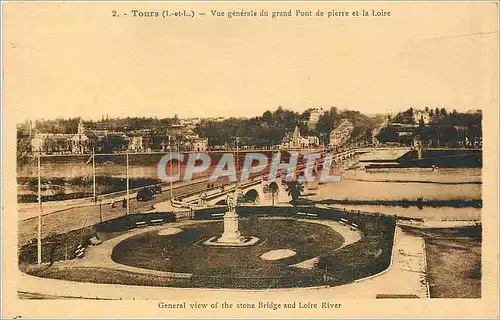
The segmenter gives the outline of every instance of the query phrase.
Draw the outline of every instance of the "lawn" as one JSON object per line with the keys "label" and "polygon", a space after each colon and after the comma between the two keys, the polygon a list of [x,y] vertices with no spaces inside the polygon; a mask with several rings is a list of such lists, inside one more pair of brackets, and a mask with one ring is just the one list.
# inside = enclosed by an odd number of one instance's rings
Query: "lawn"
{"label": "lawn", "polygon": [[[261,241],[254,246],[237,248],[227,247],[215,247],[203,245],[201,242],[213,236],[220,236],[223,231],[222,221],[206,223],[202,223],[183,228],[184,232],[175,235],[161,236],[156,232],[150,232],[138,235],[125,240],[116,246],[113,251],[112,258],[116,262],[132,266],[158,270],[191,273],[198,275],[211,276],[230,275],[234,277],[258,277],[263,275],[267,277],[290,276],[311,273],[288,266],[304,260],[331,253],[341,246],[344,241],[340,235],[332,229],[323,225],[314,224],[294,219],[276,220],[250,218],[240,220],[240,229],[243,235],[250,235],[258,237]],[[296,256],[274,261],[266,261],[259,258],[263,253],[277,249],[290,249],[297,252]]]}
{"label": "lawn", "polygon": [[[243,235],[259,237],[260,241],[255,246],[235,248],[206,246],[200,243],[209,238],[220,236],[223,231],[222,220],[201,221],[197,224],[183,226],[184,232],[173,235],[160,235],[155,231],[146,232],[129,238],[119,243],[112,252],[112,259],[119,263],[142,268],[194,274],[191,278],[185,279],[99,268],[60,268],[56,265],[39,268],[27,268],[26,272],[36,276],[94,283],[108,283],[134,285],[206,288],[236,288],[255,289],[297,287],[308,287],[322,285],[334,286],[348,283],[360,278],[375,274],[389,267],[396,218],[387,216],[357,214],[318,208],[300,208],[300,212],[316,213],[319,219],[337,221],[344,218],[358,225],[363,235],[362,240],[339,249],[345,240],[330,227],[292,218],[283,218],[292,215],[289,207],[278,208],[254,207],[250,208],[240,207],[240,229]],[[95,230],[88,228],[85,232],[77,231],[50,237],[45,245],[57,245],[51,250],[45,250],[44,256],[49,253],[52,261],[64,259],[65,244],[72,248],[94,234]],[[292,249],[297,255],[280,260],[270,261],[260,259],[261,254],[277,249]],[[20,264],[33,262],[36,258],[36,243],[31,243],[20,252]],[[295,268],[290,265],[319,256],[318,265],[311,270]],[[117,225],[104,223],[102,232],[115,231],[115,227],[121,227],[127,218],[113,220]],[[272,219],[256,217],[261,215],[280,216]],[[211,217],[212,212],[206,211],[202,217],[206,219]],[[109,232],[112,237],[117,232]]]}

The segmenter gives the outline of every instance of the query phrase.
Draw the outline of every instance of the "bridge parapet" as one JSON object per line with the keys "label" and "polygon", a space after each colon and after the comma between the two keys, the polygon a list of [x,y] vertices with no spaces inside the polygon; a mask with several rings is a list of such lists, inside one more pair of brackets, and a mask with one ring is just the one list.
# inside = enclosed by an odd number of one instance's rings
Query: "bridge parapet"
{"label": "bridge parapet", "polygon": [[[178,208],[193,209],[203,207],[207,205],[213,205],[225,199],[228,192],[234,192],[236,186],[236,182],[227,186],[214,188],[201,192],[199,191],[183,194],[171,199],[172,206]],[[277,179],[276,179],[278,190],[274,197],[264,190],[267,182],[263,178],[264,174],[254,178],[254,180],[240,185],[240,188],[244,194],[253,189],[257,192],[260,200],[263,201],[289,202],[290,198],[287,193],[281,181],[283,174],[278,175]],[[368,148],[360,148],[354,149],[344,150],[333,155],[333,163],[338,164],[352,157],[358,153],[362,153],[367,152]],[[305,164],[297,166],[297,170],[301,170],[305,168]],[[319,151],[326,153],[333,150],[321,149]]]}

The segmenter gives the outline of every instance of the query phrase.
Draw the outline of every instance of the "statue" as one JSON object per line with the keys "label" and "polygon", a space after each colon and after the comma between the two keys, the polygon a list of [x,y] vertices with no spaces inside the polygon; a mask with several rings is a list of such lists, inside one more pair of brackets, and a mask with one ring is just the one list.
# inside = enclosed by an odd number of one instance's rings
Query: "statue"
{"label": "statue", "polygon": [[236,189],[233,195],[232,195],[229,193],[227,194],[226,201],[228,207],[228,211],[230,212],[235,211],[237,204],[237,193]]}
{"label": "statue", "polygon": [[204,244],[208,245],[227,246],[248,246],[256,244],[259,240],[259,238],[251,236],[242,236],[239,230],[239,217],[236,211],[237,204],[238,200],[239,190],[240,189],[236,188],[233,194],[228,193],[226,197],[226,203],[229,210],[224,214],[223,221],[224,227],[223,232],[221,236],[217,238],[213,237],[205,241]]}
{"label": "statue", "polygon": [[204,205],[206,204],[207,196],[207,195],[204,191],[200,196],[198,200],[198,204],[200,205]]}
{"label": "statue", "polygon": [[237,201],[238,195],[238,189],[236,189],[232,196],[229,192],[226,199],[228,210],[224,216],[224,232],[221,237],[216,240],[220,243],[237,244],[244,242],[245,237],[241,236],[239,229],[239,218],[236,212]]}

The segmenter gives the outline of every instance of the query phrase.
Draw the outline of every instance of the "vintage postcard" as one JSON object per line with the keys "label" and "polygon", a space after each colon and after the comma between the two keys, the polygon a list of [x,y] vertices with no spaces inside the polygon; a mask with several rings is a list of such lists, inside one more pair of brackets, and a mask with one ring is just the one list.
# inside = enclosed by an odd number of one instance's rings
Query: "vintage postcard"
{"label": "vintage postcard", "polygon": [[498,318],[498,2],[9,2],[2,2],[2,251],[2,318]]}

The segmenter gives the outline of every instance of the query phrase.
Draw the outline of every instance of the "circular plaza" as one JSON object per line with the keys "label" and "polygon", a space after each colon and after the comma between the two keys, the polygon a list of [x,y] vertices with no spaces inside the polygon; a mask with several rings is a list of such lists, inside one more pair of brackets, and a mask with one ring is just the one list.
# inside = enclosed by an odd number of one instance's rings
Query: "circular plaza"
{"label": "circular plaza", "polygon": [[347,215],[340,211],[308,207],[307,212],[297,212],[291,207],[255,207],[239,207],[239,230],[243,237],[252,237],[258,239],[253,245],[243,247],[233,246],[210,246],[203,242],[220,236],[225,229],[221,216],[214,212],[200,210],[189,220],[154,222],[160,220],[158,214],[152,216],[147,214],[124,216],[94,226],[92,234],[104,242],[89,245],[83,256],[68,260],[56,259],[53,263],[25,272],[40,277],[83,282],[162,287],[193,288],[216,288],[256,290],[278,288],[293,288],[342,285],[383,272],[390,265],[395,225],[393,217],[356,214]]}

